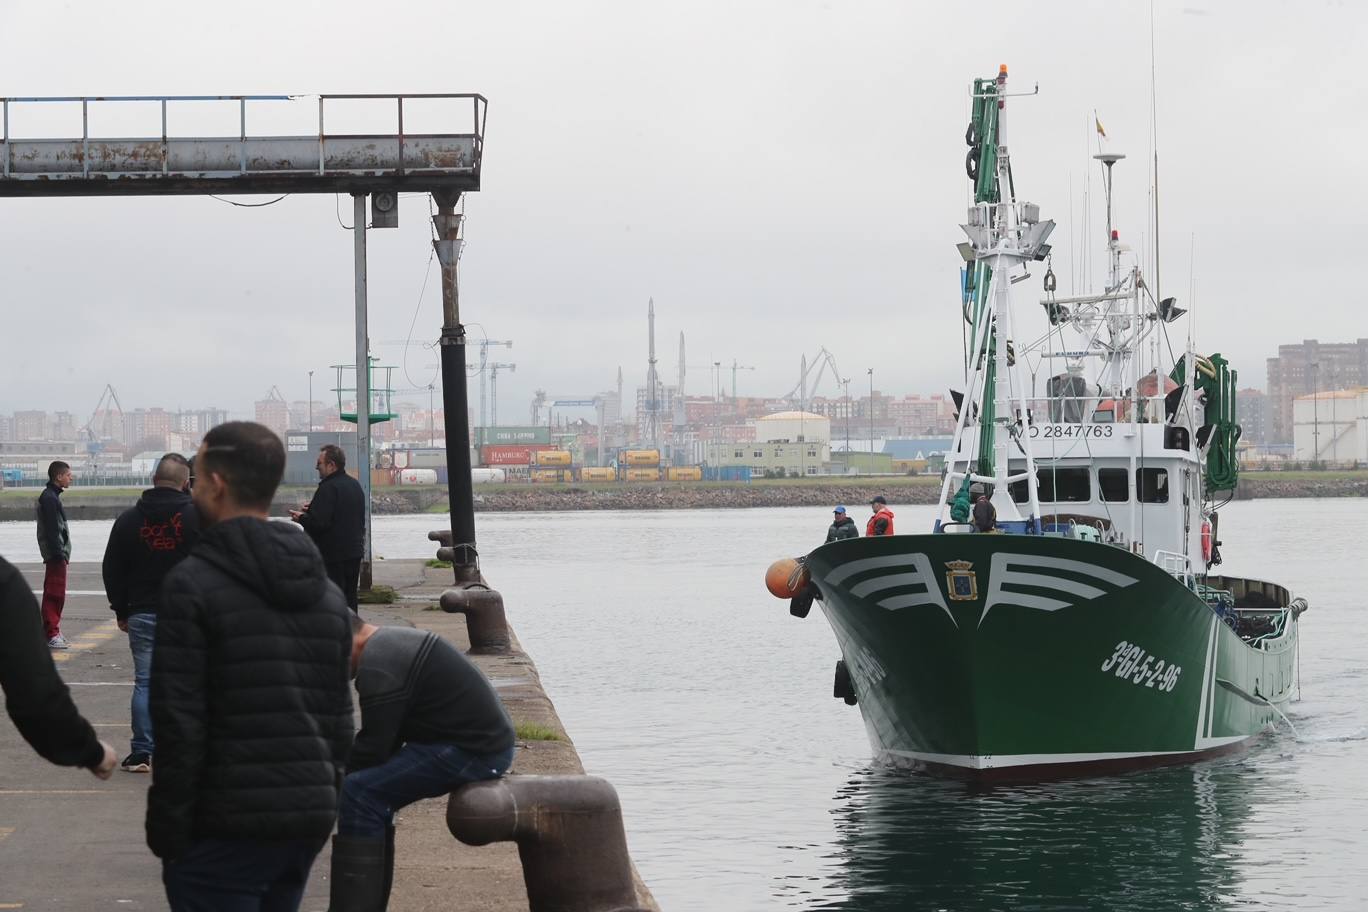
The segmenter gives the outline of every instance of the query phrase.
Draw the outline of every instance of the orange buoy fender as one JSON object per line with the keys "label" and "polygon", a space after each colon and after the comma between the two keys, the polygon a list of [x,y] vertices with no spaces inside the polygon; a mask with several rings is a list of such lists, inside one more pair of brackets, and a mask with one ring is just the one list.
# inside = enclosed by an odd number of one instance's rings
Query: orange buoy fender
{"label": "orange buoy fender", "polygon": [[792,558],[785,558],[776,561],[770,565],[766,572],[765,581],[767,589],[775,597],[783,599],[791,599],[807,585],[809,578],[809,574],[805,566]]}
{"label": "orange buoy fender", "polygon": [[1203,520],[1201,527],[1201,548],[1203,560],[1210,565],[1213,551],[1213,539],[1212,526],[1210,520]]}

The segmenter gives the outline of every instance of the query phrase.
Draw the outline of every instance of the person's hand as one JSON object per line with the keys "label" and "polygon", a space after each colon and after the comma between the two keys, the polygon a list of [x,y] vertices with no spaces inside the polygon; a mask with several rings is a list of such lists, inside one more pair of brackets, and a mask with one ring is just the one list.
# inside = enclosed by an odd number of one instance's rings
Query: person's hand
{"label": "person's hand", "polygon": [[128,623],[126,619],[117,619],[117,626],[120,631],[127,633],[128,631]]}
{"label": "person's hand", "polygon": [[102,780],[108,780],[112,775],[113,770],[117,766],[118,760],[113,748],[108,743],[101,741],[100,743],[104,751],[104,756],[100,763],[91,769],[92,774]]}

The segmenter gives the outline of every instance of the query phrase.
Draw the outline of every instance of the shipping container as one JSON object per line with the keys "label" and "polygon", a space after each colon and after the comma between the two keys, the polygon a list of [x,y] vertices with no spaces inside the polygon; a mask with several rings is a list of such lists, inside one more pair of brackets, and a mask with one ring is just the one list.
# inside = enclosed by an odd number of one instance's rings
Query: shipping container
{"label": "shipping container", "polygon": [[399,470],[398,477],[399,484],[404,486],[417,485],[435,485],[437,481],[437,473],[434,469],[424,468],[410,468]]}
{"label": "shipping container", "polygon": [[[437,476],[437,484],[442,485],[446,485],[448,482],[448,470],[444,465],[435,469]],[[476,471],[481,471],[476,469],[472,469],[472,478]]]}
{"label": "shipping container", "polygon": [[475,441],[477,446],[550,444],[550,428],[546,426],[502,426],[498,427],[475,427]]}
{"label": "shipping container", "polygon": [[407,464],[401,467],[396,460],[396,467],[403,468],[438,468],[447,466],[446,450],[438,448],[412,448],[407,451]]}
{"label": "shipping container", "polygon": [[668,467],[666,475],[668,481],[698,481],[702,479],[702,468],[695,466]]}
{"label": "shipping container", "polygon": [[660,473],[659,469],[653,468],[649,469],[645,468],[628,468],[624,474],[625,480],[629,482],[655,482],[660,480]]}
{"label": "shipping container", "polygon": [[616,480],[616,471],[610,467],[584,467],[580,469],[580,477],[582,482],[611,482]]}
{"label": "shipping container", "polygon": [[395,484],[394,470],[387,468],[375,468],[371,470],[371,484],[372,488],[385,487],[391,486]]}
{"label": "shipping container", "polygon": [[658,467],[661,459],[660,452],[653,449],[651,450],[627,450],[623,452],[621,461],[624,466],[635,467]]}
{"label": "shipping container", "polygon": [[570,466],[573,460],[570,452],[563,450],[548,450],[537,451],[533,455],[533,464],[539,466]]}
{"label": "shipping container", "polygon": [[548,443],[544,445],[492,445],[482,447],[480,463],[485,466],[526,466],[531,464],[535,452],[552,449]]}
{"label": "shipping container", "polygon": [[530,474],[531,480],[535,483],[559,483],[565,480],[566,470],[558,469],[533,469]]}
{"label": "shipping container", "polygon": [[355,432],[286,431],[286,466],[282,480],[284,484],[301,485],[316,484],[319,480],[316,468],[316,462],[320,448],[328,444],[340,446],[344,452],[347,469],[352,472],[358,464]]}

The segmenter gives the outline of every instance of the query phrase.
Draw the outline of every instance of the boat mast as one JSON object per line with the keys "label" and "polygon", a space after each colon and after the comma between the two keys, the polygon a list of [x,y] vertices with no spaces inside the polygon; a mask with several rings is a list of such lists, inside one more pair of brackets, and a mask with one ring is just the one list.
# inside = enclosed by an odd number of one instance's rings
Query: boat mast
{"label": "boat mast", "polygon": [[[1013,271],[1049,254],[1047,239],[1055,223],[1040,220],[1038,206],[1016,200],[1003,128],[1007,94],[1007,67],[1003,65],[995,81],[976,83],[976,106],[980,100],[995,107],[995,135],[980,138],[985,144],[993,142],[997,197],[987,200],[977,195],[966,225],[961,226],[970,240],[964,255],[973,259],[973,276],[989,280],[984,308],[976,308],[969,378],[952,451],[955,459],[943,485],[943,495],[965,479],[992,485],[992,500],[1000,521],[1020,521],[1025,518],[1010,494],[1009,485],[1020,480],[1027,482],[1029,518],[1037,529],[1040,515],[1023,370],[1010,346],[1013,324],[1011,289]],[[976,403],[981,406],[978,458],[960,452]],[[1012,446],[1025,454],[1026,471],[1009,475],[1008,464]],[[981,189],[985,174],[976,175]],[[953,465],[961,463],[964,469],[955,472]],[[942,496],[942,521],[946,510]]]}

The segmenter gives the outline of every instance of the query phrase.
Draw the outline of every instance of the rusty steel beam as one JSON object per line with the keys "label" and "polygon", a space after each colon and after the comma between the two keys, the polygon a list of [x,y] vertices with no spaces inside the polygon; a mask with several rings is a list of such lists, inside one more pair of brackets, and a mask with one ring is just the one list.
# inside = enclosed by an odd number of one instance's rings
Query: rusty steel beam
{"label": "rusty steel beam", "polygon": [[[452,194],[480,189],[486,100],[478,95],[399,95],[391,96],[318,96],[318,133],[292,136],[252,135],[248,129],[248,102],[292,100],[287,96],[63,98],[0,98],[3,126],[0,136],[0,197],[301,193],[422,192]],[[240,129],[237,136],[171,137],[167,129],[167,104],[195,101],[237,101],[240,107]],[[111,138],[90,136],[88,111],[92,104],[120,101],[161,102],[159,133],[139,137]],[[330,134],[326,129],[325,102],[336,99],[394,99],[396,122],[394,131]],[[12,112],[41,103],[80,103],[82,128],[79,137],[17,138],[11,130]],[[459,129],[437,133],[406,133],[404,126],[404,100],[414,98],[470,101],[470,114],[459,116]]]}

